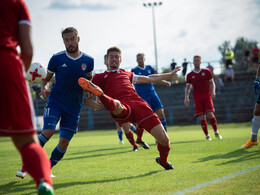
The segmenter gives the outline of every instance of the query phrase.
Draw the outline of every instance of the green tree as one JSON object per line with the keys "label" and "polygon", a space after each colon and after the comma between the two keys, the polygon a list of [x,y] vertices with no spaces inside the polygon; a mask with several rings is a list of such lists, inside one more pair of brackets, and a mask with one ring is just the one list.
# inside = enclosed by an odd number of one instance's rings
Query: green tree
{"label": "green tree", "polygon": [[221,57],[221,61],[224,65],[225,61],[225,52],[227,48],[230,48],[232,50],[231,46],[230,45],[230,41],[224,41],[218,48],[218,49],[221,54],[222,58]]}
{"label": "green tree", "polygon": [[238,64],[239,65],[243,63],[243,60],[244,50],[247,45],[250,52],[251,52],[254,45],[258,43],[257,41],[253,40],[248,40],[248,39],[244,37],[240,37],[236,39],[235,46],[232,48],[230,44],[230,41],[224,41],[218,48],[219,52],[220,52],[222,57],[221,59],[222,63],[225,63],[225,52],[227,48],[229,48],[234,51],[235,60],[236,64]]}
{"label": "green tree", "polygon": [[250,52],[251,52],[255,44],[257,44],[257,41],[253,40],[249,40],[243,37],[238,37],[240,38],[237,38],[234,48],[234,51],[235,59],[238,64],[242,64],[243,62],[244,50],[247,45]]}

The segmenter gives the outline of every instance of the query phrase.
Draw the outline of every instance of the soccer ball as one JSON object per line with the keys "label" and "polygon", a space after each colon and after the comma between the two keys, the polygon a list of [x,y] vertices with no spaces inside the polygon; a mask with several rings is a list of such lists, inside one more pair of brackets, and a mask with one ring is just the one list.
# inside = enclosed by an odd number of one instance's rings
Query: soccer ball
{"label": "soccer ball", "polygon": [[40,63],[36,62],[34,63],[32,63],[29,70],[28,70],[26,78],[30,83],[35,84],[39,84],[41,83],[44,78],[45,80],[46,74],[47,74],[45,69]]}

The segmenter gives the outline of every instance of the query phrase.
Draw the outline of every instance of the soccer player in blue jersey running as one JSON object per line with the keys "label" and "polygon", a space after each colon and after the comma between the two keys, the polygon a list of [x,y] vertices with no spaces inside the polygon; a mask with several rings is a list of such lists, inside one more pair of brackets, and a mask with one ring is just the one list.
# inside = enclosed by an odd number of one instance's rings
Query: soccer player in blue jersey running
{"label": "soccer player in blue jersey running", "polygon": [[[165,131],[167,131],[167,124],[164,112],[163,106],[158,96],[152,83],[142,83],[140,84],[135,84],[135,89],[138,95],[147,102],[159,118],[161,122],[164,127]],[[148,65],[144,65],[145,57],[144,53],[138,53],[136,57],[136,58],[138,65],[130,71],[137,75],[143,75],[147,76],[156,73],[152,66]],[[142,145],[142,141],[141,138],[144,130],[139,128],[138,127],[136,132],[138,137],[136,143]],[[165,85],[168,87],[172,86],[171,85],[171,83],[167,81],[164,80],[157,83]]]}
{"label": "soccer player in blue jersey running", "polygon": [[[45,99],[49,95],[44,114],[44,125],[42,133],[39,136],[40,143],[43,147],[52,136],[54,134],[58,121],[60,121],[60,134],[59,143],[52,152],[50,159],[52,167],[58,163],[63,157],[72,138],[77,131],[78,121],[83,99],[83,90],[78,84],[78,80],[80,77],[84,77],[90,80],[92,77],[92,72],[94,65],[94,59],[79,50],[79,44],[80,38],[76,29],[72,27],[65,28],[61,34],[66,50],[53,55],[49,62],[47,70],[47,75],[45,79],[42,83],[40,95],[42,95]],[[56,79],[56,83],[50,92],[48,83],[55,73]],[[26,175],[26,170],[22,169],[19,171],[22,178]]]}

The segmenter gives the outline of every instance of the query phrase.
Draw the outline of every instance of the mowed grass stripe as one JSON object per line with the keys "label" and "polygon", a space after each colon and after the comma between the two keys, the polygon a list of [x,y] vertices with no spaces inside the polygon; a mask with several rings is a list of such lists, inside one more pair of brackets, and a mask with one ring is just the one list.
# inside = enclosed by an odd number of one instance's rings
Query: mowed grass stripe
{"label": "mowed grass stripe", "polygon": [[209,185],[217,183],[234,177],[250,172],[256,170],[260,168],[260,164],[255,166],[254,166],[242,171],[237,172],[232,174],[227,175],[220,178],[215,179],[211,181],[191,187],[176,193],[172,194],[173,195],[183,195],[205,187]]}

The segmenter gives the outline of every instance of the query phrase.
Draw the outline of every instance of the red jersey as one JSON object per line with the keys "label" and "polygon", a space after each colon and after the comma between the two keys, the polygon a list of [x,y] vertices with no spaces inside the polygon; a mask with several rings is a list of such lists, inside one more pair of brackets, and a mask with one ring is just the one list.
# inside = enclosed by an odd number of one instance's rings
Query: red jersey
{"label": "red jersey", "polygon": [[0,49],[11,49],[13,52],[17,53],[16,46],[17,48],[18,42],[18,34],[17,36],[18,28],[18,24],[22,24],[25,23],[30,25],[30,21],[29,12],[23,0],[0,0],[0,11],[1,15],[0,20],[0,27],[1,31],[0,32]]}
{"label": "red jersey", "polygon": [[187,84],[191,84],[193,88],[193,96],[194,100],[198,100],[196,99],[211,97],[209,82],[213,77],[209,69],[201,69],[198,71],[194,71],[196,70],[191,71],[187,76],[186,81]]}
{"label": "red jersey", "polygon": [[253,56],[254,58],[258,58],[259,50],[259,48],[253,48],[252,50]]}
{"label": "red jersey", "polygon": [[120,70],[112,71],[105,71],[104,73],[96,74],[94,76],[92,80],[93,83],[101,88],[105,94],[115,99],[121,99],[125,97],[134,96],[138,96],[132,84],[133,77],[133,73],[132,72],[128,72],[122,69],[118,69]]}

